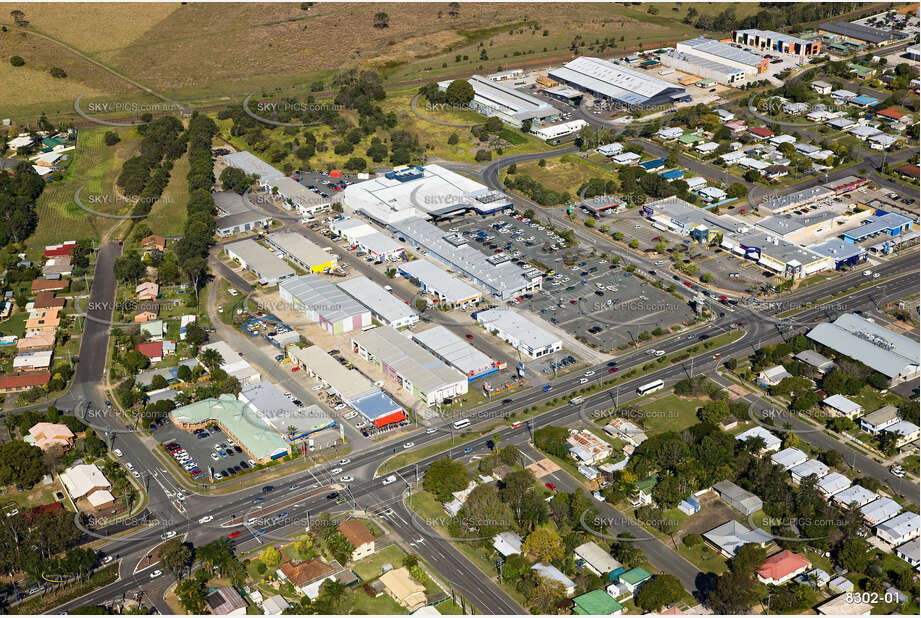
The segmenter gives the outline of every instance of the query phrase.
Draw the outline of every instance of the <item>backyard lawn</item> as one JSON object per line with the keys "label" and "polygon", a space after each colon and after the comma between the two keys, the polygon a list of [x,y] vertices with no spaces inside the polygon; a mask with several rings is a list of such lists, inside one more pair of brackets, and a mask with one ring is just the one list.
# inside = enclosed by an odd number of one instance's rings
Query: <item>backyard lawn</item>
{"label": "backyard lawn", "polygon": [[368,581],[376,578],[381,575],[381,567],[385,564],[390,564],[395,568],[401,567],[406,554],[400,547],[395,544],[391,544],[376,552],[369,558],[354,565],[353,572],[363,580]]}
{"label": "backyard lawn", "polygon": [[647,434],[654,434],[666,431],[680,431],[699,422],[696,413],[697,409],[706,403],[701,400],[683,398],[670,394],[641,405],[645,414],[642,419]]}

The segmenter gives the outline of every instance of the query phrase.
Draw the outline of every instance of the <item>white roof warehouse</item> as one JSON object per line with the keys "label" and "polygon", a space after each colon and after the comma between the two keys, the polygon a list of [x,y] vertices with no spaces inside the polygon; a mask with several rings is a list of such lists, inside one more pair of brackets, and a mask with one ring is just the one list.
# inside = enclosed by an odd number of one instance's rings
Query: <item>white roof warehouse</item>
{"label": "white roof warehouse", "polygon": [[632,70],[598,58],[590,57],[579,57],[559,68],[552,69],[547,73],[550,77],[568,85],[626,106],[653,106],[669,104],[689,98],[684,88],[653,77],[648,74]]}
{"label": "white roof warehouse", "polygon": [[[470,106],[486,115],[499,117],[504,122],[515,127],[521,127],[522,121],[527,120],[538,121],[560,114],[553,106],[535,97],[479,75],[473,75],[467,80],[474,90],[474,98]],[[440,88],[445,89],[452,82],[447,81],[438,83]]]}
{"label": "white roof warehouse", "polygon": [[488,330],[531,358],[538,358],[562,349],[562,342],[560,338],[539,327],[529,320],[510,309],[501,307],[478,312],[475,317]]}
{"label": "white roof warehouse", "polygon": [[482,299],[482,294],[476,289],[425,259],[418,259],[398,266],[399,272],[406,277],[416,279],[423,290],[437,297],[440,301],[453,306],[476,302]]}
{"label": "white roof warehouse", "polygon": [[279,294],[284,301],[292,304],[293,308],[304,313],[310,321],[319,322],[324,329],[331,334],[336,335],[363,328],[371,325],[371,315],[367,308],[333,284],[314,274],[310,274],[285,281],[279,285]]}
{"label": "white roof warehouse", "polygon": [[502,253],[488,256],[471,246],[464,235],[457,233],[449,233],[422,219],[412,218],[390,224],[397,237],[417,247],[424,248],[430,256],[467,277],[474,283],[499,299],[505,300],[541,288],[542,274],[532,267],[523,268],[515,264],[509,255]]}
{"label": "white roof warehouse", "polygon": [[362,275],[340,283],[337,286],[369,309],[373,316],[385,324],[398,328],[410,326],[419,321],[419,316],[410,306],[375,283],[368,278]]}
{"label": "white roof warehouse", "polygon": [[450,332],[445,326],[439,325],[424,331],[413,333],[413,340],[431,352],[439,358],[460,371],[471,381],[498,372],[498,363],[460,337]]}
{"label": "white roof warehouse", "polygon": [[918,343],[905,336],[892,331],[852,313],[845,313],[831,323],[820,323],[806,335],[811,339],[846,356],[859,361],[889,378],[892,385],[918,377],[921,360]]}
{"label": "white roof warehouse", "polygon": [[335,267],[338,262],[337,257],[313,243],[301,234],[289,231],[281,231],[268,234],[265,238],[266,242],[284,255],[303,268],[312,272],[321,272],[326,269]]}
{"label": "white roof warehouse", "polygon": [[228,256],[236,260],[246,269],[254,273],[258,278],[260,284],[272,286],[276,285],[282,280],[292,277],[296,274],[293,268],[277,255],[273,253],[252,239],[246,239],[224,245],[224,249]]}
{"label": "white roof warehouse", "polygon": [[355,335],[352,339],[352,346],[361,357],[380,366],[381,370],[392,379],[396,380],[404,388],[429,405],[433,405],[442,401],[468,392],[468,383],[466,377],[391,327],[380,327]]}

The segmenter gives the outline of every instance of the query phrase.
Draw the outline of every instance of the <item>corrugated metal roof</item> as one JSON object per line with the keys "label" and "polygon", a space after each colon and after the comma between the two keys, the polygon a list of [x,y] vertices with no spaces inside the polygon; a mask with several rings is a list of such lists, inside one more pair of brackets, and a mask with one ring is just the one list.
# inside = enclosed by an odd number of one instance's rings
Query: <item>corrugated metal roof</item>
{"label": "corrugated metal roof", "polygon": [[670,91],[683,92],[684,89],[665,81],[654,78],[648,74],[621,67],[608,61],[597,58],[582,56],[557,69],[552,69],[549,73],[552,77],[566,81],[630,104],[640,104],[656,96]]}

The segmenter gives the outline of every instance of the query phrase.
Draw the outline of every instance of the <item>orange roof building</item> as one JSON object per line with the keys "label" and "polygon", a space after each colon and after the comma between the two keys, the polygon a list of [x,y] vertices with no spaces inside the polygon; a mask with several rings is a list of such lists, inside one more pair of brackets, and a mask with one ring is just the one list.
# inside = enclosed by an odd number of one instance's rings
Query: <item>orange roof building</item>
{"label": "orange roof building", "polygon": [[788,550],[784,550],[766,559],[758,569],[758,578],[762,583],[780,585],[811,568],[811,563],[805,556]]}
{"label": "orange roof building", "polygon": [[166,247],[166,239],[162,236],[153,234],[142,239],[141,244],[142,248],[146,251],[155,250],[164,251]]}
{"label": "orange roof building", "polygon": [[58,423],[38,422],[29,429],[29,433],[32,439],[34,445],[40,448],[44,451],[58,447],[66,449],[73,445],[75,439],[75,435],[66,425]]}
{"label": "orange roof building", "polygon": [[44,372],[40,373],[32,373],[24,374],[4,375],[0,376],[0,393],[9,393],[26,391],[33,387],[46,385],[50,379],[50,372]]}
{"label": "orange roof building", "polygon": [[33,306],[34,309],[62,308],[66,305],[66,298],[58,298],[53,291],[48,290],[44,290],[37,293]]}
{"label": "orange roof building", "polygon": [[40,309],[32,311],[29,318],[26,323],[25,328],[27,334],[31,332],[36,333],[51,332],[55,332],[60,323],[60,308],[49,308],[47,309]]}
{"label": "orange roof building", "polygon": [[37,351],[51,349],[54,347],[56,335],[55,331],[36,333],[34,335],[25,337],[18,339],[16,343],[17,351]]}
{"label": "orange roof building", "polygon": [[352,555],[352,561],[358,561],[374,553],[375,549],[375,539],[365,523],[358,519],[350,519],[340,523],[336,528],[349,541],[354,548]]}
{"label": "orange roof building", "polygon": [[37,293],[44,290],[53,291],[57,291],[66,290],[69,286],[69,280],[63,279],[58,279],[54,280],[50,279],[37,279],[32,282],[31,291],[33,293]]}

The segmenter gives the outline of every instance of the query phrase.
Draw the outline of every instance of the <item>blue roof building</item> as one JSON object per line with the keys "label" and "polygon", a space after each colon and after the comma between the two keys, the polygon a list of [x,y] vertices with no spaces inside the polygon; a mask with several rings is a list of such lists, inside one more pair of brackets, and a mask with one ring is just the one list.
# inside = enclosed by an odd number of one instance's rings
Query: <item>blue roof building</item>
{"label": "blue roof building", "polygon": [[909,217],[896,213],[890,213],[878,210],[877,214],[865,220],[863,224],[843,233],[842,237],[846,243],[858,243],[877,235],[897,236],[912,229],[913,221]]}
{"label": "blue roof building", "polygon": [[670,170],[659,173],[659,177],[660,176],[666,180],[675,180],[680,179],[684,177],[684,172],[680,170],[674,169],[675,170]]}
{"label": "blue roof building", "polygon": [[651,171],[656,171],[664,167],[666,159],[663,157],[641,163],[638,165],[648,172]]}
{"label": "blue roof building", "polygon": [[879,104],[879,100],[875,98],[864,95],[860,95],[848,101],[852,104],[862,107],[871,107],[875,106]]}

